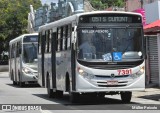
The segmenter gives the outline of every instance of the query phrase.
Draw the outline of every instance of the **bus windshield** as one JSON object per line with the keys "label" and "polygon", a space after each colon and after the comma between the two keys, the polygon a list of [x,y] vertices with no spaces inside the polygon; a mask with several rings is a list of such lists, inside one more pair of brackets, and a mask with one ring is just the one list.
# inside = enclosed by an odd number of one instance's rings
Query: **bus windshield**
{"label": "bus windshield", "polygon": [[23,59],[24,63],[34,63],[36,61],[37,57],[37,50],[38,44],[36,43],[27,43],[25,44],[24,42],[23,47]]}
{"label": "bus windshield", "polygon": [[142,41],[142,29],[140,28],[131,28],[128,27],[124,28],[97,28],[99,29],[91,28],[80,28],[78,31],[78,59],[82,60],[93,61],[106,61],[110,62],[115,61],[127,61],[141,59],[143,58],[143,53],[142,48],[143,50]]}

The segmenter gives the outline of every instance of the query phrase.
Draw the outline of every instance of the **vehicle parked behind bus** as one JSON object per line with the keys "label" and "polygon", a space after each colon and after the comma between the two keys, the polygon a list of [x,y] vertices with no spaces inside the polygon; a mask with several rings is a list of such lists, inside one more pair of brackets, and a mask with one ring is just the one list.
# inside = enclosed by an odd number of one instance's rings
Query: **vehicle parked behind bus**
{"label": "vehicle parked behind bus", "polygon": [[38,55],[38,81],[40,85],[47,88],[48,93],[49,97],[55,97],[56,95],[62,97],[64,92],[69,92],[71,102],[77,101],[79,96],[84,95],[93,95],[96,97],[103,97],[107,94],[113,95],[116,94],[120,94],[123,102],[130,102],[132,95],[132,91],[143,91],[145,88],[145,59],[144,36],[143,31],[142,16],[137,13],[128,12],[110,11],[96,11],[90,12],[77,14],[64,18],[48,24],[44,25],[39,28]]}
{"label": "vehicle parked behind bus", "polygon": [[9,42],[9,74],[10,78],[13,82],[13,85],[19,84],[21,87],[25,85],[27,83],[37,83],[37,67],[38,69],[37,60],[37,56],[38,38],[38,34],[36,33],[32,33],[34,34],[25,34],[18,37],[17,37]]}

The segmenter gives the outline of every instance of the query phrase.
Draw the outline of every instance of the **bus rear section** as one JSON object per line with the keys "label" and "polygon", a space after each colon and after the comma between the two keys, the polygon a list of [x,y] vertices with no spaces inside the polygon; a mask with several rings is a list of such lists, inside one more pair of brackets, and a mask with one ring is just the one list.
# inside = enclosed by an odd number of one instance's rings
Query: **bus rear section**
{"label": "bus rear section", "polygon": [[37,61],[38,63],[37,56],[37,48],[38,44],[37,39],[38,41],[38,34],[36,33],[32,33],[34,34],[25,34],[14,39],[10,41],[9,45],[10,47],[10,52],[9,67],[9,71],[10,77],[13,82],[14,85],[19,84],[17,85],[24,86],[26,84],[30,84],[35,83],[33,84],[37,83],[37,77],[38,71],[37,73],[38,68]]}

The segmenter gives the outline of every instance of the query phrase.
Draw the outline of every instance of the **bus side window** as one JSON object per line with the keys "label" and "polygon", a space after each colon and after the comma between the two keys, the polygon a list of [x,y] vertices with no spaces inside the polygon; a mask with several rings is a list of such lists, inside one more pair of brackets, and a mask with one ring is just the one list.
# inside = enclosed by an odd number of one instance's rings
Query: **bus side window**
{"label": "bus side window", "polygon": [[50,30],[48,30],[47,32],[46,30],[45,37],[45,43],[46,41],[45,46],[45,52],[48,53],[49,51],[49,40]]}
{"label": "bus side window", "polygon": [[65,49],[66,43],[65,45],[66,37],[66,26],[64,26],[63,29],[63,34],[62,39],[63,37],[62,49],[65,50],[67,49]]}
{"label": "bus side window", "polygon": [[22,46],[20,42],[19,43],[19,55],[20,55],[22,50]]}
{"label": "bus side window", "polygon": [[57,51],[60,51],[60,40],[61,36],[60,38],[61,33],[61,29],[59,27],[57,30],[58,34],[57,35]]}
{"label": "bus side window", "polygon": [[51,42],[52,34],[52,30],[49,30],[49,40],[48,45],[49,43],[48,48],[49,50],[47,51],[51,52]]}
{"label": "bus side window", "polygon": [[12,53],[11,55],[12,48],[12,45],[10,45],[9,48],[9,59],[13,58],[11,57]]}
{"label": "bus side window", "polygon": [[11,58],[14,58],[14,55],[15,51],[14,53],[15,49],[15,45],[13,44],[12,43],[11,54]]}
{"label": "bus side window", "polygon": [[39,33],[38,44],[38,52],[40,55],[41,51],[41,43],[42,37],[42,33]]}
{"label": "bus side window", "polygon": [[[55,40],[56,42],[56,46],[55,50],[58,51],[58,28],[57,28]],[[53,36],[53,38],[54,38],[54,37]]]}
{"label": "bus side window", "polygon": [[65,31],[65,50],[67,50],[67,46],[68,36],[68,26],[65,26],[66,30]]}
{"label": "bus side window", "polygon": [[63,27],[61,27],[60,40],[60,51],[62,51],[63,43]]}
{"label": "bus side window", "polygon": [[71,46],[71,39],[72,29],[71,25],[72,24],[68,25],[68,31],[67,35],[68,33],[67,40],[67,49],[70,50]]}
{"label": "bus side window", "polygon": [[16,46],[16,57],[20,56],[19,55],[18,53],[20,52],[18,52],[19,44],[17,41],[15,48]]}
{"label": "bus side window", "polygon": [[45,46],[45,51],[43,52],[47,53],[47,41],[48,43],[47,37],[48,33],[49,32],[45,31],[45,37],[44,35],[45,39],[45,44],[44,48]]}

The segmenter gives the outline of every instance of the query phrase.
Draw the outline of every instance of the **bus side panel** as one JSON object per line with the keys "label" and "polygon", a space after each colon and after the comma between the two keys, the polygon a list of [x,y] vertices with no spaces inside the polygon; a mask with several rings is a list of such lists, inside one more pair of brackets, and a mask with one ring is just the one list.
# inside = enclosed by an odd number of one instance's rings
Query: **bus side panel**
{"label": "bus side panel", "polygon": [[[61,56],[61,52],[57,52],[56,55],[56,82],[57,90],[63,90],[62,85],[63,82],[62,81],[63,77],[62,79],[62,71],[63,71],[65,70],[62,68],[62,63],[63,61]],[[62,70],[62,69],[63,69],[63,70]]]}
{"label": "bus side panel", "polygon": [[38,83],[42,86],[44,87],[45,86],[45,82],[44,71],[44,54],[45,48],[44,50],[45,46],[44,48],[45,45],[44,36],[45,35],[41,36],[41,52],[42,53],[38,54]]}
{"label": "bus side panel", "polygon": [[[51,54],[49,53],[45,53],[44,56],[44,69],[45,83],[46,83],[45,86],[46,88],[47,86],[47,80],[46,82],[47,79],[47,75],[49,75],[49,79],[52,80],[51,75]],[[51,83],[51,82],[50,81],[50,83]]]}
{"label": "bus side panel", "polygon": [[17,82],[19,81],[23,81],[23,80],[19,78],[22,78],[22,75],[20,75],[20,57],[17,57],[16,60],[16,72]]}
{"label": "bus side panel", "polygon": [[71,63],[71,58],[70,53],[71,55],[70,51],[65,51],[57,53],[56,52],[57,57],[56,55],[56,65],[57,63],[56,68],[57,70],[56,71],[57,77],[56,75],[57,85],[57,90],[60,90],[65,91],[66,89],[66,74],[67,72],[70,76],[71,74],[70,75]]}
{"label": "bus side panel", "polygon": [[11,73],[12,75],[11,71],[12,73],[11,68],[11,45],[9,45],[9,57],[8,61],[9,69],[9,76],[11,80]]}
{"label": "bus side panel", "polygon": [[42,58],[42,55],[38,55],[38,82],[41,87],[42,85],[42,65],[41,67],[42,64],[42,60],[41,62]]}
{"label": "bus side panel", "polygon": [[14,69],[15,70],[14,58],[11,58],[10,61],[10,69],[11,73],[10,71],[11,76],[11,80],[15,80],[15,75],[14,77],[15,73]]}
{"label": "bus side panel", "polygon": [[50,87],[52,88],[53,87],[52,84],[52,66],[51,57],[51,53],[49,53],[48,56],[48,61],[47,59],[48,65],[47,63],[48,67],[48,71],[47,71],[49,75],[50,79]]}

